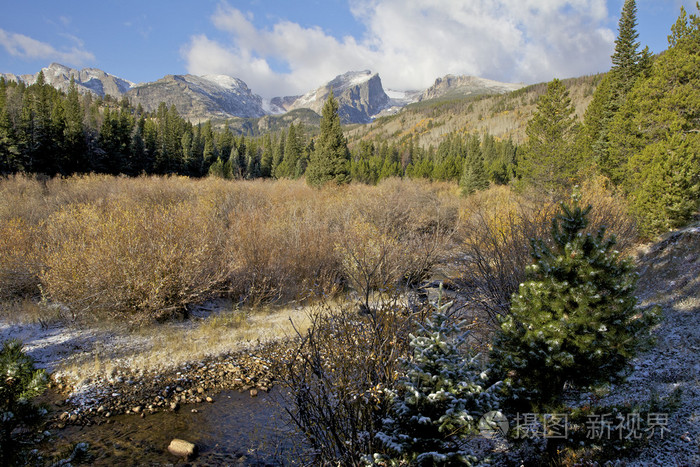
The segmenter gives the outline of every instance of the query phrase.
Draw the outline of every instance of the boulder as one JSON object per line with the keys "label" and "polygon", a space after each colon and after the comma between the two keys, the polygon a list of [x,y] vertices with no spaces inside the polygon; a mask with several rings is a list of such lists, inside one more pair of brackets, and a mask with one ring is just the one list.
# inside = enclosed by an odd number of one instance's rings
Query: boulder
{"label": "boulder", "polygon": [[197,447],[196,445],[185,440],[179,439],[173,439],[170,443],[168,447],[168,451],[175,456],[184,458],[187,460],[192,460],[196,456],[197,452]]}

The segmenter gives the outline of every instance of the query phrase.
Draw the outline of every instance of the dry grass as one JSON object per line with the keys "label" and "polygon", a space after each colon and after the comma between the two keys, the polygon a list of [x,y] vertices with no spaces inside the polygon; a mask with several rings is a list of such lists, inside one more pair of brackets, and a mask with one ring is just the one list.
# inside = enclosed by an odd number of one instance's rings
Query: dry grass
{"label": "dry grass", "polygon": [[[197,180],[180,177],[146,177],[130,178],[93,175],[45,180],[18,176],[0,179],[0,300],[15,300],[44,293],[44,298],[67,307],[75,318],[90,320],[111,317],[132,322],[144,322],[187,311],[193,304],[223,294],[250,305],[275,302],[297,303],[351,289],[367,307],[375,294],[406,285],[417,285],[431,275],[435,265],[446,256],[448,243],[457,244],[462,287],[494,314],[507,310],[511,293],[516,289],[529,262],[529,238],[546,238],[557,203],[534,192],[519,193],[499,186],[463,199],[454,184],[389,179],[376,186],[356,185],[314,190],[301,181],[228,181],[212,178]],[[622,198],[608,189],[604,180],[596,179],[582,187],[583,202],[593,204],[591,229],[604,225],[618,235],[621,248],[628,248],[635,240],[635,231]]]}
{"label": "dry grass", "polygon": [[40,262],[38,248],[38,228],[21,218],[10,218],[0,224],[0,299],[8,299],[13,297],[34,294],[38,293],[38,274],[40,270]]}
{"label": "dry grass", "polygon": [[311,325],[306,310],[286,307],[262,310],[228,308],[214,313],[205,318],[187,323],[172,322],[165,324],[141,326],[137,330],[113,323],[103,323],[98,329],[99,338],[87,338],[82,345],[82,351],[73,354],[56,368],[58,374],[76,383],[87,379],[108,378],[118,370],[140,372],[161,371],[180,368],[189,363],[203,361],[207,358],[250,349],[261,343],[287,338],[294,335],[293,321],[296,328],[304,332]]}
{"label": "dry grass", "polygon": [[185,305],[204,299],[224,282],[227,259],[223,252],[224,235],[221,225],[211,213],[213,205],[205,199],[168,206],[143,204],[139,202],[119,200],[108,205],[83,204],[71,205],[51,215],[46,223],[43,256],[45,268],[39,276],[48,297],[69,307],[74,316],[101,318],[105,313],[120,318],[127,314],[129,321],[164,317],[182,309]]}
{"label": "dry grass", "polygon": [[359,222],[388,240],[383,261],[391,260],[391,266],[378,269],[372,283],[395,286],[408,277],[421,278],[434,263],[457,218],[457,199],[446,186],[391,180],[374,187],[355,185],[338,189],[311,190],[303,181],[255,181],[235,182],[211,179],[196,180],[178,177],[125,177],[87,176],[45,180],[16,176],[0,180],[0,224],[3,235],[0,244],[0,291],[6,300],[42,294],[46,300],[67,307],[74,318],[86,320],[110,317],[138,324],[185,311],[193,304],[224,293],[248,304],[300,301],[319,295],[332,296],[352,283],[353,266],[347,260],[347,253],[362,247],[366,239],[354,235]]}

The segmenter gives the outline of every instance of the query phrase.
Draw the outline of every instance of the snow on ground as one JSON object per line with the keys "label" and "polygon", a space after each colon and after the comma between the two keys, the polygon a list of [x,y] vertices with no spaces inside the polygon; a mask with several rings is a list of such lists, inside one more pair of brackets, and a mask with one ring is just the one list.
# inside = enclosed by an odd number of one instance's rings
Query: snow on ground
{"label": "snow on ground", "polygon": [[669,466],[700,466],[700,226],[696,225],[669,235],[665,240],[651,246],[639,261],[640,269],[639,298],[641,306],[660,305],[663,311],[663,319],[655,331],[657,342],[653,348],[634,359],[632,363],[634,370],[625,384],[615,388],[604,402],[644,401],[655,395],[663,399],[680,390],[680,401],[677,409],[668,414],[668,431],[663,439],[654,436],[650,445],[629,465],[644,466],[650,465]]}
{"label": "snow on ground", "polygon": [[606,406],[630,404],[643,404],[654,398],[661,400],[671,400],[680,390],[680,398],[667,413],[660,413],[660,425],[667,428],[662,437],[657,435],[650,437],[650,442],[635,459],[625,459],[625,465],[636,466],[700,466],[700,227],[694,226],[669,235],[666,239],[645,248],[638,260],[638,269],[640,273],[638,296],[642,307],[658,305],[662,308],[662,319],[654,331],[656,345],[631,360],[632,372],[624,383],[612,388],[609,394],[597,402],[601,405]]}
{"label": "snow on ground", "polygon": [[37,367],[46,369],[50,373],[58,372],[79,354],[93,353],[98,349],[106,345],[114,350],[126,344],[134,352],[144,349],[147,340],[132,336],[127,338],[115,329],[84,327],[80,327],[61,322],[57,322],[47,325],[36,323],[5,323],[0,323],[0,341],[11,339],[19,339],[24,345],[24,349],[35,361]]}
{"label": "snow on ground", "polygon": [[132,329],[123,325],[103,323],[98,326],[79,326],[66,321],[57,321],[52,324],[10,322],[0,318],[0,341],[12,338],[22,340],[26,352],[35,359],[38,367],[46,369],[57,378],[62,378],[77,386],[96,380],[111,380],[119,372],[125,371],[140,374],[150,371],[166,371],[182,365],[243,350],[251,349],[262,343],[290,336],[294,332],[290,323],[290,319],[303,330],[308,318],[304,310],[297,308],[290,308],[252,313],[233,309],[229,300],[214,300],[194,309],[190,320],[173,322]]}

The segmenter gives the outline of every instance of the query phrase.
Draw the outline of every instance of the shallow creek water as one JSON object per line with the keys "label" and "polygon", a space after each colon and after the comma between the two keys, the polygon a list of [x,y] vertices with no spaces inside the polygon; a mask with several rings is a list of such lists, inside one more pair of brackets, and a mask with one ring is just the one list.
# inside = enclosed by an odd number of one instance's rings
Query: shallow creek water
{"label": "shallow creek water", "polygon": [[91,465],[162,465],[185,464],[183,460],[168,453],[167,446],[173,438],[185,439],[197,445],[200,453],[189,465],[299,465],[304,456],[301,439],[288,424],[280,400],[280,389],[274,389],[269,393],[262,393],[253,399],[247,392],[223,391],[216,396],[214,403],[183,405],[178,412],[162,412],[147,414],[144,419],[136,415],[123,415],[111,417],[108,423],[83,427],[71,426],[54,431],[54,438],[48,451],[63,452],[72,444],[85,441],[90,444]]}

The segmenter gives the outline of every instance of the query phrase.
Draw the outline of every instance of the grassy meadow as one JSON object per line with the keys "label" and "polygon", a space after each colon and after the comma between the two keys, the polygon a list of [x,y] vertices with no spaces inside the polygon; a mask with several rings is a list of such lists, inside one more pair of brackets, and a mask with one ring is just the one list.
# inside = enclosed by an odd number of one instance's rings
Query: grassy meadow
{"label": "grassy meadow", "polygon": [[[440,270],[478,295],[485,308],[498,313],[530,260],[528,237],[546,236],[557,201],[532,192],[518,192],[498,186],[463,199],[456,184],[390,179],[375,186],[357,184],[315,190],[302,181],[282,180],[229,181],[215,178],[79,176],[47,179],[18,175],[0,179],[0,295],[6,314],[20,314],[25,307],[31,316],[60,313],[84,323],[107,318],[136,325],[186,314],[193,305],[221,295],[246,305],[303,303],[350,292],[355,300],[368,304],[373,294],[419,285]],[[635,231],[622,199],[594,180],[583,189],[585,200],[595,205],[592,229],[605,224],[621,238],[622,248],[631,244]],[[26,300],[45,306],[16,306]]]}

